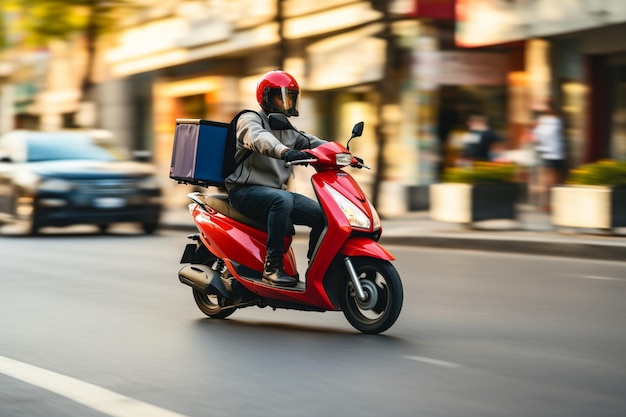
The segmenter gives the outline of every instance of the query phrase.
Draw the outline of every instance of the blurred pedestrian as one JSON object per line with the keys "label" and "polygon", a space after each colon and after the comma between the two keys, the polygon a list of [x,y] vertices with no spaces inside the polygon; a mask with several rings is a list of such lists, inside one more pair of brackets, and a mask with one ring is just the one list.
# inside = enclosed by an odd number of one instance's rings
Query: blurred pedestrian
{"label": "blurred pedestrian", "polygon": [[460,165],[470,165],[475,161],[489,161],[493,160],[493,155],[495,151],[495,146],[500,140],[490,127],[486,116],[477,114],[469,116],[467,123],[468,130],[463,139],[463,143]]}
{"label": "blurred pedestrian", "polygon": [[541,164],[539,173],[540,195],[542,199],[540,205],[546,210],[550,210],[550,188],[554,185],[562,183],[564,175],[565,161],[563,126],[552,101],[547,101],[544,108],[539,113],[532,132],[534,137],[535,145]]}
{"label": "blurred pedestrian", "polygon": [[454,102],[448,101],[444,99],[439,110],[437,126],[438,148],[439,161],[438,166],[438,177],[440,177],[449,161],[448,149],[449,147],[449,139],[452,132],[457,126],[460,120],[459,113]]}

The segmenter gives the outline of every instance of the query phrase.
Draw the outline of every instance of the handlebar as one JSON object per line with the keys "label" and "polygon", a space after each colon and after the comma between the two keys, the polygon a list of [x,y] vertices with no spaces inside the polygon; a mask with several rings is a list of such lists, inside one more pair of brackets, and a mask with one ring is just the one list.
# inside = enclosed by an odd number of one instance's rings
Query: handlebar
{"label": "handlebar", "polygon": [[[285,162],[285,166],[290,167],[288,166],[295,165],[306,165],[310,163],[314,163],[318,161],[318,159],[316,158],[312,158],[310,159],[305,159]],[[349,165],[356,168],[364,168],[370,170],[371,170],[371,167],[367,165],[363,164],[359,164],[355,165]]]}
{"label": "handlebar", "polygon": [[288,166],[295,165],[305,165],[305,164],[317,162],[319,160],[316,158],[313,158],[309,159],[304,159],[300,160],[292,161],[285,162],[285,166],[290,167]]}

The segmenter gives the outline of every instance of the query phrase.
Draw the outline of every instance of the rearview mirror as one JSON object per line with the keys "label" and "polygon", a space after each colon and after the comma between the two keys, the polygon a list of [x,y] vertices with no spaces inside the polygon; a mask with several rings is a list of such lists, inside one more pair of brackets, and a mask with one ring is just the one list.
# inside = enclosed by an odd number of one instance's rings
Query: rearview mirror
{"label": "rearview mirror", "polygon": [[351,136],[346,145],[346,147],[349,151],[349,147],[351,140],[362,135],[364,127],[364,122],[362,121],[354,125]]}
{"label": "rearview mirror", "polygon": [[288,120],[287,116],[281,113],[270,113],[269,116],[270,126],[272,130],[294,130],[294,128]]}

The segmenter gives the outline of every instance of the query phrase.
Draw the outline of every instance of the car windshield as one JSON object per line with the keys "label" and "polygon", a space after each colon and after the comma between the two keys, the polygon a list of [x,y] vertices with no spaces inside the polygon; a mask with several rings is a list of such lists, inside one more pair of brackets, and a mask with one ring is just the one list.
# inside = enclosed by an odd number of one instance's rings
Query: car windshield
{"label": "car windshield", "polygon": [[109,140],[103,140],[94,138],[87,135],[80,134],[54,133],[47,133],[29,136],[27,144],[27,161],[32,162],[59,160],[77,160],[81,159],[105,161],[124,160],[126,156],[124,151]]}

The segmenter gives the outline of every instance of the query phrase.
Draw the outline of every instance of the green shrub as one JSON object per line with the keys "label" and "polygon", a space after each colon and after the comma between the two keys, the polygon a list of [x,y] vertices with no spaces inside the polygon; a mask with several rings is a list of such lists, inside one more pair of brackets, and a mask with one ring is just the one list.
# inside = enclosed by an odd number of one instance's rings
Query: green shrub
{"label": "green shrub", "polygon": [[604,160],[599,161],[571,169],[565,184],[580,185],[622,186],[626,184],[626,161]]}
{"label": "green shrub", "polygon": [[488,184],[508,182],[514,182],[516,175],[516,168],[515,164],[505,163],[477,162],[473,166],[463,167],[453,167],[445,170],[442,178],[443,182],[463,183],[472,184]]}

